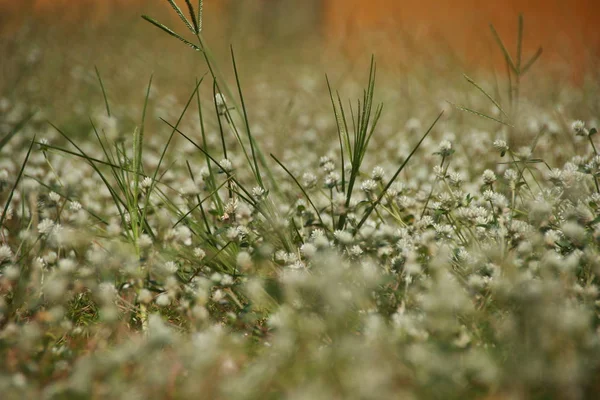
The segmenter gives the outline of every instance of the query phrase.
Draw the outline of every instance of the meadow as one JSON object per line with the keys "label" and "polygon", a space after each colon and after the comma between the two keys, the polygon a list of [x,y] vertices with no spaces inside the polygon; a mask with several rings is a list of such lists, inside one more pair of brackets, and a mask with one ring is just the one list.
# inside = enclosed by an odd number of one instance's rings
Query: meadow
{"label": "meadow", "polygon": [[492,25],[485,35],[495,52],[486,69],[471,68],[454,53],[406,39],[402,59],[381,51],[379,35],[364,40],[379,51],[360,55],[322,43],[316,32],[289,34],[265,41],[269,26],[254,26],[251,14],[234,28],[243,41],[229,46],[228,28],[202,14],[202,1],[166,2],[169,8],[139,8],[135,19],[69,31],[42,24],[39,18],[0,39],[0,49],[7,58],[0,66],[0,389],[2,399],[515,399],[591,399],[600,397],[600,157],[597,130],[600,113],[600,76],[579,57],[574,80],[568,65],[545,62],[544,50],[523,45],[528,16],[515,16],[516,44],[510,43]]}

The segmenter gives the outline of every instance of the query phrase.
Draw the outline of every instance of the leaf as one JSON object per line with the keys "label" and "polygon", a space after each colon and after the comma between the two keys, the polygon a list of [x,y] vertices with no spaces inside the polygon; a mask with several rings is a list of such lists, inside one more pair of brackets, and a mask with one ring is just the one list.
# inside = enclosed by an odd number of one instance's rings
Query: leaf
{"label": "leaf", "polygon": [[502,113],[507,118],[509,118],[508,115],[502,108],[496,100],[491,97],[488,93],[473,80],[465,74],[463,74],[464,78],[471,84],[474,86],[488,98]]}
{"label": "leaf", "polygon": [[142,15],[143,20],[144,19],[165,32],[170,35],[176,38],[190,47],[197,51],[202,51],[201,48],[185,39],[173,31],[169,28],[150,17],[145,15]]}
{"label": "leaf", "polygon": [[542,54],[543,52],[543,48],[539,47],[537,51],[525,65],[522,69],[521,71],[521,75],[524,75],[529,70]]}
{"label": "leaf", "polygon": [[513,127],[513,126],[507,123],[495,118],[469,108],[458,105],[454,103],[448,101],[448,103],[457,108],[463,111],[465,111],[476,115],[484,118],[489,119],[504,125],[511,127]]}
{"label": "leaf", "polygon": [[495,28],[492,24],[490,24],[490,28],[495,40],[502,51],[507,62],[511,68],[515,73],[516,74],[518,74],[518,71],[507,49]]}
{"label": "leaf", "polygon": [[14,129],[1,139],[0,140],[0,150],[26,125],[31,119],[35,114],[35,112],[33,112],[29,114],[24,118],[16,125]]}

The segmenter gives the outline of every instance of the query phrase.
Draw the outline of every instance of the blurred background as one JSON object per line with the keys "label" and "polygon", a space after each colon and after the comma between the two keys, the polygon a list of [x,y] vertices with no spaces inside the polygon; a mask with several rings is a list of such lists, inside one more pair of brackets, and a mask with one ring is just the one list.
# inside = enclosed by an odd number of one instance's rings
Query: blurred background
{"label": "blurred background", "polygon": [[[493,24],[515,56],[518,16],[521,11],[525,16],[524,51],[526,60],[541,46],[545,52],[535,68],[538,73],[557,82],[580,85],[599,71],[600,39],[600,2],[596,0],[514,0],[492,1],[468,0],[368,0],[205,0],[204,34],[217,57],[228,63],[229,45],[233,45],[244,73],[256,75],[268,75],[269,79],[286,81],[302,67],[313,68],[322,78],[326,72],[341,71],[338,76],[353,75],[355,70],[363,75],[371,54],[375,55],[381,70],[397,76],[444,79],[461,79],[462,73],[503,77],[506,68],[503,57],[490,32],[489,23]],[[41,102],[51,98],[54,106],[59,107],[66,98],[87,96],[81,85],[65,84],[74,77],[86,76],[93,82],[95,65],[102,72],[112,93],[122,90],[118,97],[125,99],[131,94],[122,84],[126,82],[141,87],[153,72],[159,85],[167,84],[175,91],[206,71],[199,56],[140,18],[142,14],[150,15],[182,34],[185,29],[165,0],[0,0],[0,89],[4,95],[16,96],[24,91]],[[177,0],[184,10],[184,0]]]}

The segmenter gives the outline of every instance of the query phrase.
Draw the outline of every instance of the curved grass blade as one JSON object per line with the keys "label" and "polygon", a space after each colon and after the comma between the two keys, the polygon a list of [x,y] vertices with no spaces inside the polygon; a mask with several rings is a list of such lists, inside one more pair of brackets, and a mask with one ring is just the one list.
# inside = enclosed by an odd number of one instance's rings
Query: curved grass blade
{"label": "curved grass blade", "polygon": [[150,17],[142,14],[142,18],[165,32],[170,35],[174,37],[193,49],[197,51],[202,51],[202,49],[196,45],[185,39],[181,36],[169,28]]}
{"label": "curved grass blade", "polygon": [[33,147],[35,143],[35,136],[34,136],[27,151],[26,156],[18,174],[14,184],[10,192],[9,193],[8,198],[4,207],[2,215],[0,218],[0,227],[2,227],[5,220],[6,214],[11,202],[15,191],[20,181],[29,158]]}
{"label": "curved grass blade", "polygon": [[107,112],[108,117],[111,117],[111,113],[106,91],[105,88],[104,84],[97,66],[95,66],[95,71],[102,91],[103,97],[105,103],[105,107]]}
{"label": "curved grass blade", "polygon": [[269,155],[284,169],[284,170],[292,179],[302,192],[307,199],[311,206],[315,212],[323,228],[327,228],[323,221],[318,210],[300,183],[286,167],[272,154]]}
{"label": "curved grass blade", "polygon": [[521,74],[523,75],[528,72],[528,71],[543,53],[543,48],[539,47],[535,54],[534,54],[521,70]]}
{"label": "curved grass blade", "polygon": [[13,130],[0,140],[0,150],[26,125],[31,119],[34,116],[36,112],[33,112],[29,114],[18,123]]}
{"label": "curved grass blade", "polygon": [[463,74],[464,78],[471,84],[475,87],[489,99],[500,111],[506,118],[509,118],[508,114],[504,111],[498,102],[490,95],[480,86],[473,80],[465,74]]}
{"label": "curved grass blade", "polygon": [[492,24],[490,24],[490,28],[495,40],[502,51],[504,55],[505,59],[507,63],[515,74],[518,74],[518,71],[513,60],[498,33],[495,28]]}
{"label": "curved grass blade", "polygon": [[474,114],[483,118],[489,119],[504,125],[506,126],[513,127],[513,125],[512,125],[500,120],[477,111],[473,110],[469,108],[458,105],[449,101],[447,101],[449,104],[455,107],[460,110]]}

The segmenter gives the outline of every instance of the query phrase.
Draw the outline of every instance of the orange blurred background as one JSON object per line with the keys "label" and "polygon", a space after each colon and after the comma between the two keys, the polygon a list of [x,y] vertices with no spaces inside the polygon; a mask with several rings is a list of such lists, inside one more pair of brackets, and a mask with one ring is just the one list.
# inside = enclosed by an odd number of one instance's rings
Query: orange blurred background
{"label": "orange blurred background", "polygon": [[[211,21],[230,21],[234,8],[252,3],[254,11],[264,16],[257,26],[278,18],[283,26],[295,18],[299,9],[309,10],[312,26],[303,28],[318,33],[324,42],[337,44],[348,54],[369,54],[377,47],[386,55],[400,57],[418,49],[421,45],[434,43],[440,51],[447,50],[454,53],[464,64],[481,66],[498,65],[501,61],[489,30],[489,23],[493,23],[511,51],[515,50],[517,18],[521,11],[525,16],[525,60],[541,45],[544,49],[543,62],[567,65],[574,76],[579,76],[593,65],[600,54],[600,0],[511,0],[493,1],[471,0],[422,0],[418,1],[386,0],[205,0],[206,14],[212,16]],[[0,0],[0,32],[13,32],[26,18],[44,18],[49,23],[104,24],[112,15],[127,13],[145,14],[157,4],[168,5],[164,0]],[[180,5],[185,9],[184,1],[179,0]]]}

